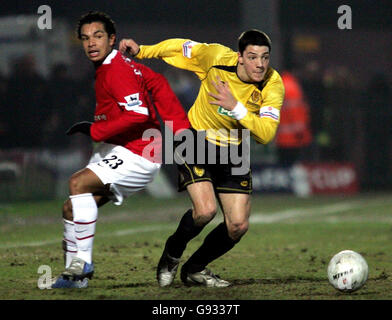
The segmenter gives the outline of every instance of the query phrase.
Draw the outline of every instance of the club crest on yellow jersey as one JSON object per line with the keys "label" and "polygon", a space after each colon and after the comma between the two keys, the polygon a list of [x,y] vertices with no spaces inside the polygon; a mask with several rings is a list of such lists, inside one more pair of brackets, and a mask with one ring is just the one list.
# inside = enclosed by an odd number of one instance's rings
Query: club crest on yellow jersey
{"label": "club crest on yellow jersey", "polygon": [[258,103],[260,99],[261,94],[260,93],[260,92],[256,90],[252,92],[251,98],[253,103]]}
{"label": "club crest on yellow jersey", "polygon": [[205,171],[205,169],[195,166],[193,168],[194,173],[198,176],[200,177],[204,175]]}
{"label": "club crest on yellow jersey", "polygon": [[243,181],[239,184],[243,187],[247,187],[248,185],[248,181],[245,180]]}

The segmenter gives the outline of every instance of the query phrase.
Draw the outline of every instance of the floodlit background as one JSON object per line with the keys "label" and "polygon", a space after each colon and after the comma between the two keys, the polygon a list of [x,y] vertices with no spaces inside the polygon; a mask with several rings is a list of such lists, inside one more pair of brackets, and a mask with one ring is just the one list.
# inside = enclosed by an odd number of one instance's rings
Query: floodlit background
{"label": "floodlit background", "polygon": [[[64,133],[75,121],[92,120],[95,104],[93,85],[94,71],[90,62],[85,58],[75,34],[75,25],[81,15],[91,10],[101,10],[109,14],[116,22],[118,42],[122,37],[131,37],[141,44],[152,44],[168,38],[187,38],[200,42],[217,42],[237,50],[237,39],[243,30],[257,28],[269,34],[273,42],[271,66],[283,74],[289,71],[296,81],[282,110],[282,125],[289,131],[298,124],[306,127],[298,132],[296,145],[300,151],[287,150],[277,139],[267,146],[252,144],[253,181],[255,194],[280,193],[308,196],[315,194],[352,194],[368,191],[386,191],[392,188],[391,96],[392,44],[392,6],[390,1],[289,1],[255,0],[139,1],[1,1],[0,13],[0,202],[19,200],[54,199],[67,197],[67,179],[72,173],[85,165],[93,144],[84,136],[67,137]],[[190,108],[198,90],[199,82],[192,73],[175,69],[160,61],[141,61],[166,76],[186,109]],[[175,197],[176,171],[173,165],[165,165],[159,178],[146,190],[149,194],[161,197]],[[40,16],[37,12],[40,5],[49,5],[52,13],[52,29],[39,29],[37,23]],[[340,29],[338,7],[348,5],[352,12],[351,29]],[[290,113],[286,114],[295,103],[299,111],[292,114],[304,113],[303,123],[290,124]]]}

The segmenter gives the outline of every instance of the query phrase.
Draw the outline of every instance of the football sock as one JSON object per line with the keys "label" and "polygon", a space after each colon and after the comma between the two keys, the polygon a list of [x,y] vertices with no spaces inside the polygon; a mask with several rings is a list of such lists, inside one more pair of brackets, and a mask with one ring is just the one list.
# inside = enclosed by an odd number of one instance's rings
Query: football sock
{"label": "football sock", "polygon": [[76,258],[77,257],[81,259],[90,264],[92,263],[92,257],[93,243],[98,212],[97,205],[91,193],[86,193],[84,194],[74,195],[70,197],[72,203],[73,213],[73,219],[75,228],[75,236],[77,248]]}
{"label": "football sock", "polygon": [[192,209],[189,209],[184,215],[181,220],[177,229],[174,234],[169,237],[166,243],[166,247],[168,251],[169,255],[175,258],[180,258],[184,251],[188,242],[199,234],[205,226],[200,227],[195,225],[192,215]]}
{"label": "football sock", "polygon": [[63,244],[64,256],[65,268],[69,267],[70,263],[72,259],[76,254],[77,252],[77,248],[75,235],[74,228],[74,222],[69,220],[63,219],[64,228],[63,237]]}
{"label": "football sock", "polygon": [[224,254],[233,248],[234,246],[239,240],[235,241],[229,237],[227,228],[225,223],[223,222],[211,231],[206,237],[203,243],[199,248],[189,259],[183,266],[184,270],[186,270],[190,273],[193,273],[201,271],[211,262]]}

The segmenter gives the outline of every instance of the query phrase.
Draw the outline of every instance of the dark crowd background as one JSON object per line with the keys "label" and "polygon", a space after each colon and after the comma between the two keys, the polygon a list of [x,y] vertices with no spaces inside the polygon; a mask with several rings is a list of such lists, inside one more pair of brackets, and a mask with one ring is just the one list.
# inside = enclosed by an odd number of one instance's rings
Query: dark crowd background
{"label": "dark crowd background", "polygon": [[[141,43],[151,44],[172,37],[190,38],[196,41],[221,43],[236,49],[236,39],[244,29],[259,28],[270,34],[273,42],[271,65],[280,72],[289,71],[296,76],[303,90],[309,109],[310,127],[312,134],[311,144],[303,152],[303,159],[313,161],[334,161],[355,163],[359,175],[362,189],[384,190],[392,188],[392,141],[391,136],[392,99],[391,77],[392,40],[391,1],[355,1],[342,3],[338,1],[258,1],[202,1],[128,1],[45,1],[51,7],[53,18],[53,29],[45,32],[56,33],[56,21],[62,21],[69,25],[69,37],[57,40],[69,43],[71,60],[49,64],[46,74],[38,67],[37,57],[27,51],[7,57],[8,72],[0,71],[0,150],[5,153],[14,150],[47,150],[60,151],[77,148],[88,154],[90,150],[86,139],[82,137],[69,137],[65,135],[66,129],[76,121],[88,120],[92,121],[95,104],[94,87],[94,70],[85,57],[74,35],[74,27],[79,16],[90,10],[101,10],[107,12],[116,22],[119,38],[130,37]],[[198,91],[198,80],[190,73],[175,69],[157,61],[142,61],[167,77],[185,107],[188,111]],[[18,15],[37,15],[37,8],[42,4],[37,1],[1,2],[0,18]],[[352,30],[340,30],[337,25],[338,17],[337,8],[344,3],[352,8]],[[11,41],[4,30],[0,38],[0,45]],[[263,156],[251,158],[253,162],[263,163]],[[266,157],[274,154],[274,144]]]}

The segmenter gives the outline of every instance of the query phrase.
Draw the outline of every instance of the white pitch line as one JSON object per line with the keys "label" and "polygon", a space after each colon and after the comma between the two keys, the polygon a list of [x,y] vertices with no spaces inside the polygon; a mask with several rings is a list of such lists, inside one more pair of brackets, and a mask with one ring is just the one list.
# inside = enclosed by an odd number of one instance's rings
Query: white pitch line
{"label": "white pitch line", "polygon": [[[160,231],[171,228],[171,226],[166,226],[159,225],[155,226],[149,226],[139,227],[115,231],[111,233],[103,233],[98,236],[101,237],[112,237],[121,236],[140,233],[156,231]],[[56,239],[23,243],[20,243],[0,245],[0,249],[6,249],[24,247],[36,247],[53,244],[57,243],[61,243],[61,237]]]}
{"label": "white pitch line", "polygon": [[250,223],[272,223],[279,222],[284,220],[289,219],[305,216],[311,216],[318,215],[335,213],[345,211],[349,211],[363,206],[363,203],[357,202],[345,202],[331,205],[327,205],[322,207],[317,207],[294,209],[289,209],[281,211],[276,212],[272,214],[264,214],[258,213],[250,216]]}
{"label": "white pitch line", "polygon": [[[337,204],[307,208],[294,209],[290,209],[274,212],[267,214],[256,213],[250,216],[250,223],[256,224],[269,223],[274,223],[289,219],[306,216],[310,216],[335,213],[339,212],[352,210],[358,208],[363,207],[363,202],[343,202]],[[156,226],[149,226],[139,227],[115,231],[111,233],[103,233],[98,236],[100,237],[111,237],[142,233],[146,232],[161,231],[167,229],[172,229],[174,225],[158,225]],[[53,244],[61,242],[58,238],[51,240],[30,242],[0,245],[0,249],[5,249],[25,247],[36,247]],[[212,223],[217,224],[217,221],[212,221]],[[368,203],[367,205],[372,205]]]}

